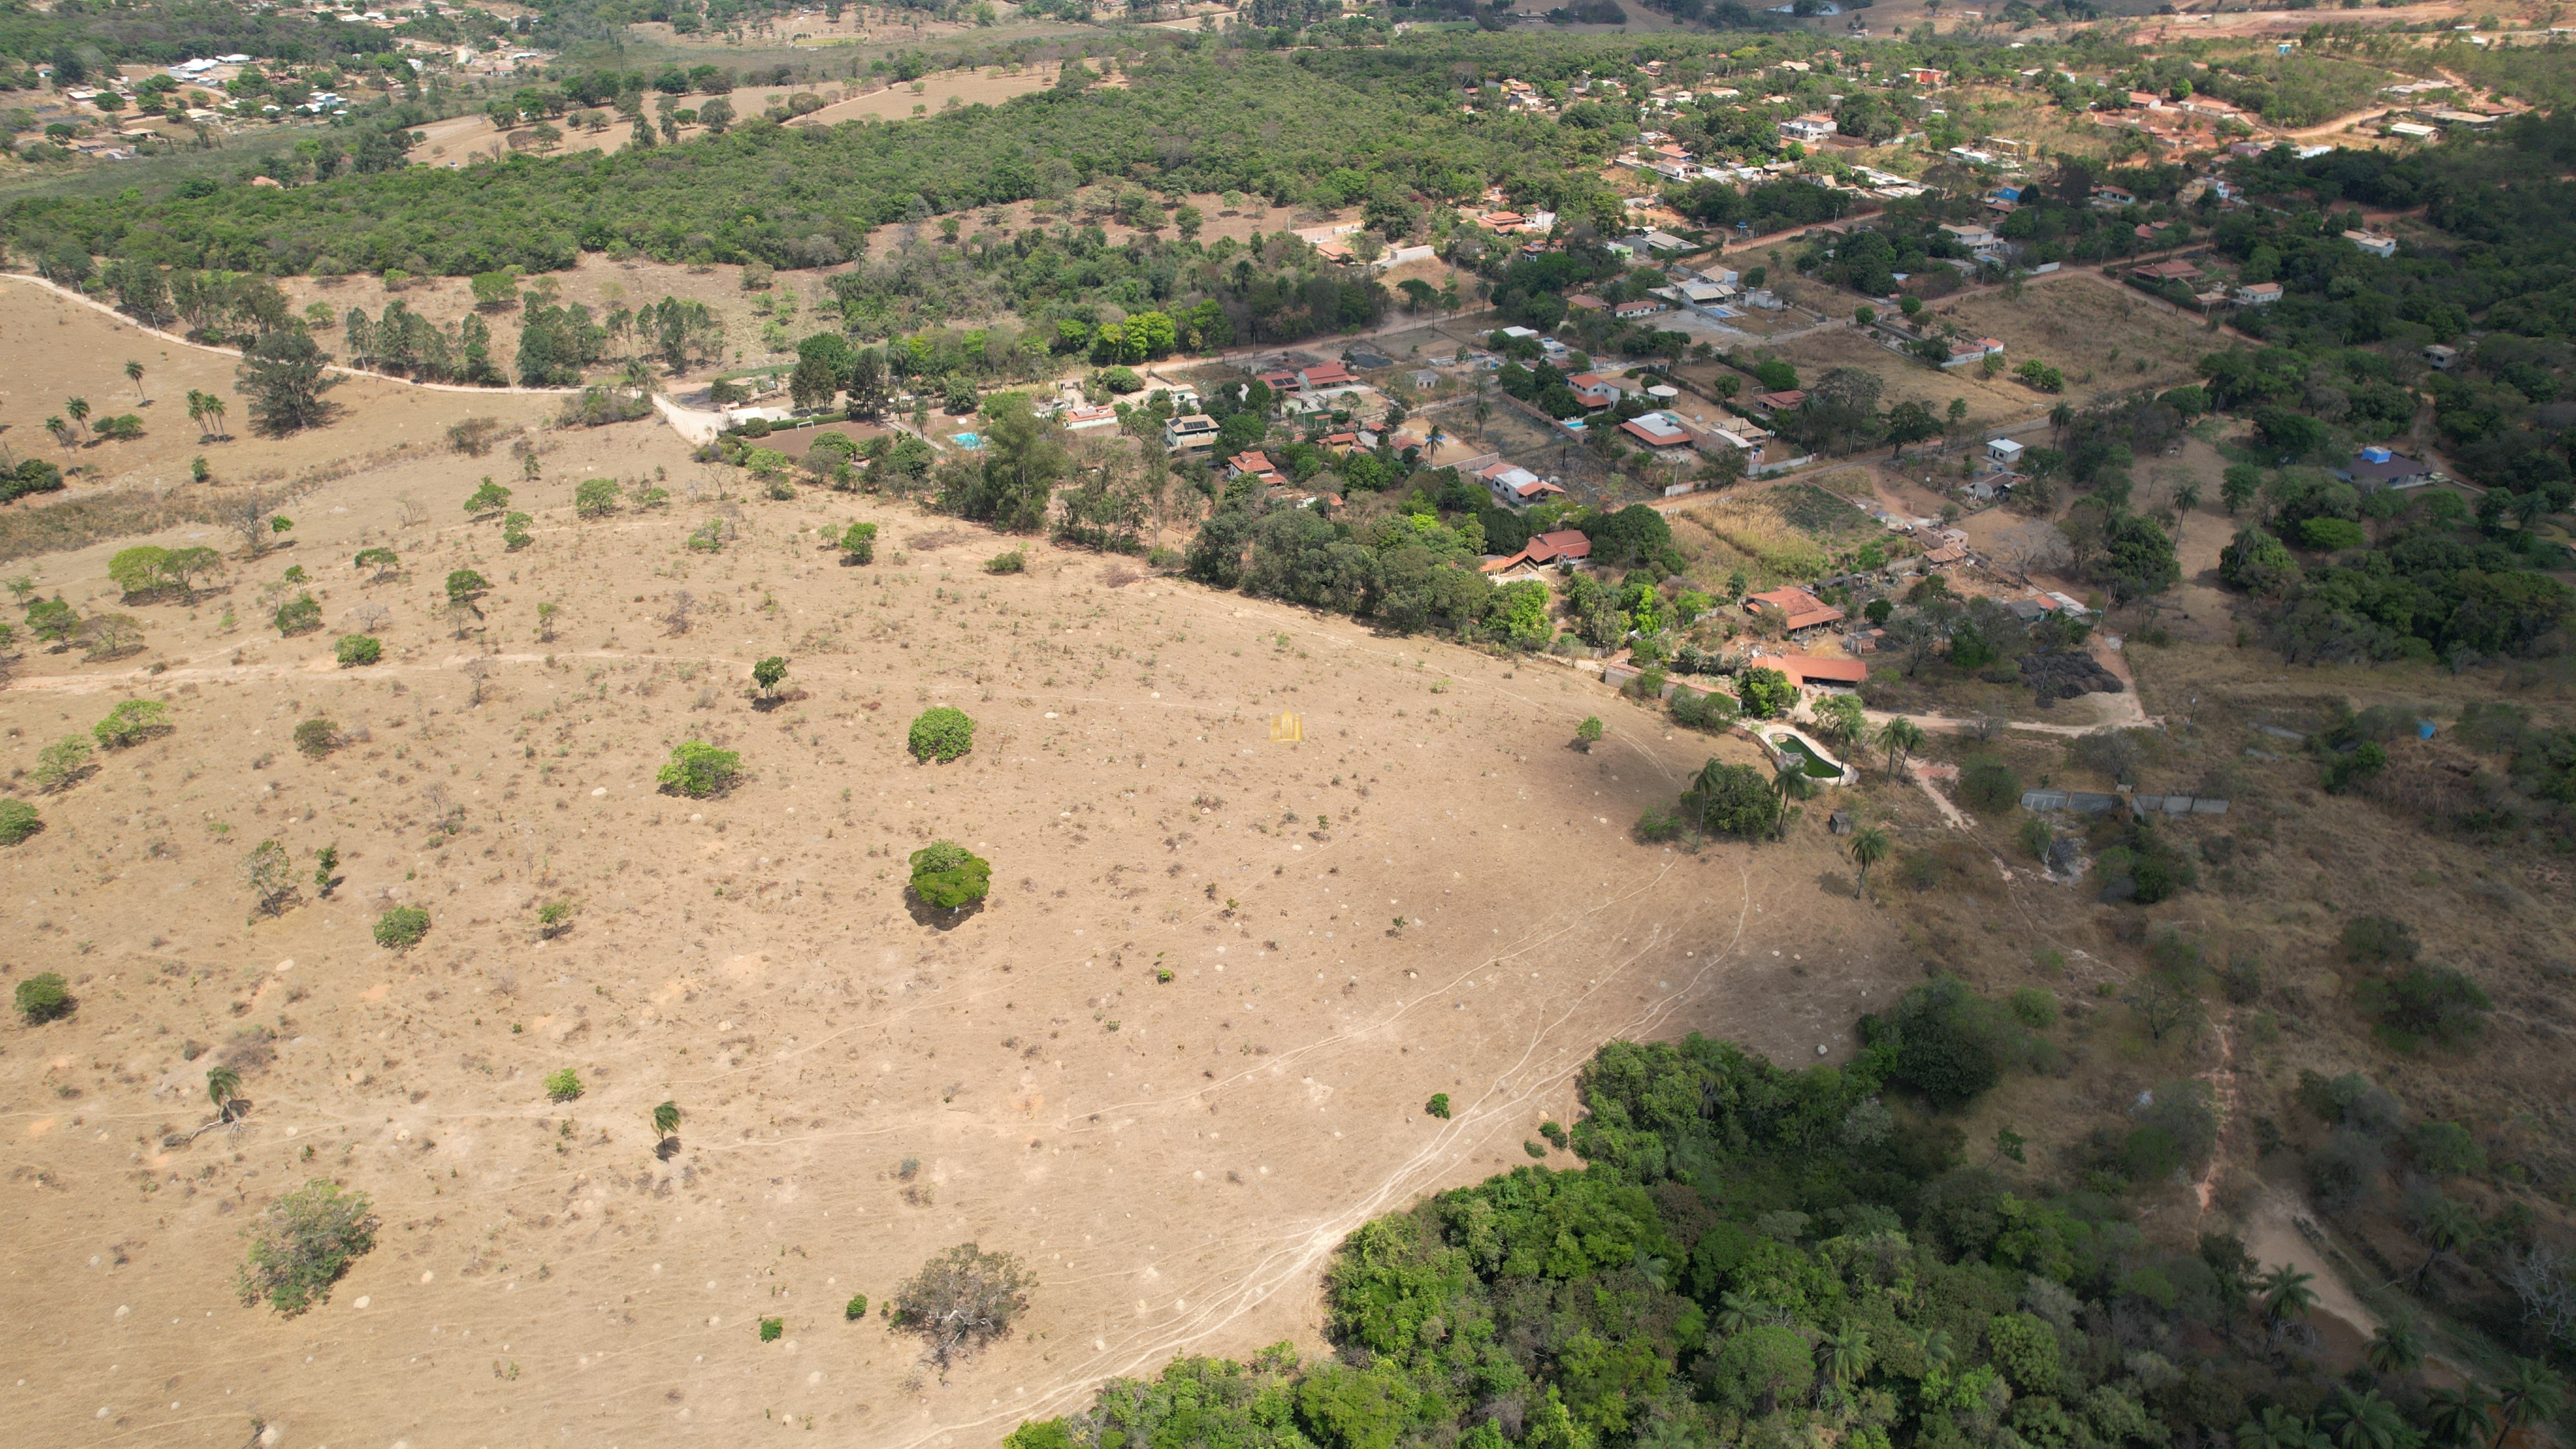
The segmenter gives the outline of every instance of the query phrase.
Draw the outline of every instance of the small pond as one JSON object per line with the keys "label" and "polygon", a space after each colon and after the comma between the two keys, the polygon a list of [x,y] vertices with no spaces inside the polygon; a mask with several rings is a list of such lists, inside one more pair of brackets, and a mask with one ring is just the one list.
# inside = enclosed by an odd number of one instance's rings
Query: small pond
{"label": "small pond", "polygon": [[1802,758],[1805,762],[1802,773],[1813,779],[1839,781],[1845,775],[1845,767],[1824,757],[1804,739],[1795,734],[1783,731],[1770,736],[1771,743],[1780,750]]}

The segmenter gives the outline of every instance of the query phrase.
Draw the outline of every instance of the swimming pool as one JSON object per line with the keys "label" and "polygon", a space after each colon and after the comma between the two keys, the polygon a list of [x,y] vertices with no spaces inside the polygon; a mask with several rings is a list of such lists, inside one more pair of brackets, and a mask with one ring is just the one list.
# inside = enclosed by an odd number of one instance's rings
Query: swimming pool
{"label": "swimming pool", "polygon": [[1840,781],[1846,773],[1845,766],[1827,759],[1799,735],[1783,731],[1770,736],[1770,741],[1777,749],[1801,757],[1805,762],[1801,771],[1809,778]]}
{"label": "swimming pool", "polygon": [[952,440],[962,448],[970,450],[980,448],[982,441],[978,435],[972,432],[965,432],[953,436]]}

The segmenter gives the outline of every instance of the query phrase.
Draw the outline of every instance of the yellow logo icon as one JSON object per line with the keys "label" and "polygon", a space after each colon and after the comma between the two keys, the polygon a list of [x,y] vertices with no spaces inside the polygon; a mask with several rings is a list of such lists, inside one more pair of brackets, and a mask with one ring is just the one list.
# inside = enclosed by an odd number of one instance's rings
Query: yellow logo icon
{"label": "yellow logo icon", "polygon": [[1296,713],[1283,712],[1270,722],[1269,737],[1272,743],[1303,743],[1302,719]]}

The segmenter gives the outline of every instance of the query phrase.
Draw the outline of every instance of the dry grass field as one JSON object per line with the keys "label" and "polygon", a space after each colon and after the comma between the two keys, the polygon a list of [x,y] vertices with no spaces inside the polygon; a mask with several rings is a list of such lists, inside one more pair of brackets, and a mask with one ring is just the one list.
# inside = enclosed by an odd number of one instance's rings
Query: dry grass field
{"label": "dry grass field", "polygon": [[[59,970],[81,1004],[68,1021],[0,1028],[14,1234],[0,1265],[24,1316],[20,1421],[30,1441],[238,1445],[255,1417],[305,1443],[498,1441],[539,1434],[634,1446],[808,1424],[861,1444],[990,1443],[1024,1414],[1070,1408],[1105,1374],[1150,1371],[1172,1353],[1318,1344],[1317,1270],[1342,1234],[1370,1215],[1518,1162],[1539,1120],[1572,1112],[1570,1073],[1609,1036],[1721,1031],[1788,1061],[1847,1051],[1852,1020],[1916,973],[1891,914],[1853,909],[1848,874],[1822,830],[1692,855],[1631,842],[1628,826],[1712,753],[1750,759],[1746,744],[1686,735],[1569,671],[1399,638],[1032,543],[1027,574],[986,575],[998,537],[867,498],[732,499],[657,423],[533,437],[544,475],[512,500],[537,518],[520,551],[458,507],[493,459],[377,453],[390,402],[351,386],[341,421],[295,440],[228,444],[227,473],[347,472],[295,498],[293,546],[250,560],[206,524],[147,539],[223,547],[228,563],[194,600],[121,601],[104,568],[126,536],[11,564],[80,609],[134,614],[143,646],[113,662],[27,648],[0,703],[12,792],[34,800],[46,828],[11,851],[11,978]],[[881,1299],[933,1252],[967,1240],[1020,1254],[1040,1276],[1024,1332],[940,1382],[878,1321],[842,1322],[852,1292]],[[242,1228],[271,1197],[325,1174],[372,1197],[380,1242],[312,1314],[287,1321],[235,1299]],[[994,900],[961,923],[918,920],[903,904],[904,856],[932,836],[954,836],[996,863]],[[171,729],[37,795],[36,752],[132,697],[166,702]],[[341,881],[261,916],[239,873],[257,842],[339,850]],[[0,322],[55,327],[67,386],[120,356],[115,324],[9,289]],[[717,800],[657,794],[653,772],[684,737],[742,750],[749,779]],[[930,703],[956,703],[980,721],[975,752],[941,769],[903,754],[905,722]],[[576,521],[571,486],[585,475],[664,480],[672,506]],[[204,1072],[217,1061],[242,1070],[247,1122],[170,1147],[206,1118]],[[398,902],[430,912],[428,939],[399,954],[369,940],[370,923]],[[820,542],[855,517],[886,530],[875,565],[854,570]],[[386,661],[341,670],[330,641],[372,618]],[[491,581],[476,616],[444,610],[443,579],[469,566]],[[791,660],[784,700],[762,708],[744,676],[764,654]],[[284,639],[268,616],[309,588],[326,627]],[[669,1161],[655,1158],[647,1110],[667,1098],[687,1113]],[[308,757],[289,736],[320,717],[343,743]],[[1566,748],[1578,719],[1612,717],[1594,754]],[[401,556],[384,583],[348,561],[371,545]],[[586,1091],[552,1104],[539,1078],[568,1066]],[[534,908],[570,901],[570,930],[545,940]],[[1307,744],[1269,741],[1280,711],[1300,713]],[[711,555],[681,545],[711,518],[728,539]],[[1435,1090],[1461,1104],[1446,1124],[1421,1112]]]}

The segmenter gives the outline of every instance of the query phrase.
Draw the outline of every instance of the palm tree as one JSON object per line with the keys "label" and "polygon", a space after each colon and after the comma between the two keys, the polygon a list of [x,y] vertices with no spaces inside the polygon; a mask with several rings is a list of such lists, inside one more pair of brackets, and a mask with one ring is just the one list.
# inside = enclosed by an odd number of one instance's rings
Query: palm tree
{"label": "palm tree", "polygon": [[1775,815],[1775,840],[1784,838],[1789,819],[1789,800],[1805,798],[1803,764],[1796,755],[1791,755],[1776,769],[1772,789],[1778,799],[1778,809]]}
{"label": "palm tree", "polygon": [[218,1065],[207,1072],[207,1090],[210,1099],[219,1111],[219,1119],[226,1122],[231,1121],[232,1105],[240,1085],[240,1074],[230,1066]]}
{"label": "palm tree", "polygon": [[219,440],[230,438],[224,422],[228,405],[220,394],[209,393],[206,397],[206,409],[214,428],[215,435]]}
{"label": "palm tree", "polygon": [[57,414],[44,419],[44,426],[62,448],[68,453],[72,450],[76,435],[73,427]]}
{"label": "palm tree", "polygon": [[1886,830],[1876,826],[1865,826],[1855,832],[1849,846],[1849,852],[1858,869],[1858,892],[1865,892],[1867,871],[1874,865],[1885,858],[1893,848]]}
{"label": "palm tree", "polygon": [[2425,1417],[2434,1443],[2448,1449],[2482,1449],[2498,1406],[2495,1396],[2483,1385],[2473,1381],[2459,1389],[2437,1389],[2428,1395]]}
{"label": "palm tree", "polygon": [[1900,715],[1890,719],[1879,731],[1877,741],[1887,752],[1889,780],[1896,778],[1905,759],[1921,748],[1925,741],[1923,730],[1908,718]]}
{"label": "palm tree", "polygon": [[136,387],[139,399],[149,401],[141,384],[145,369],[139,361],[129,360],[124,365],[124,373]]}
{"label": "palm tree", "polygon": [[2500,1449],[2513,1430],[2531,1422],[2555,1419],[2565,1401],[2565,1381],[2545,1364],[2531,1358],[2515,1357],[2503,1387],[2503,1393],[2494,1418],[2499,1430],[2489,1449]]}
{"label": "palm tree", "polygon": [[1920,1353],[1927,1367],[1936,1369],[1944,1367],[1956,1358],[1956,1350],[1951,1336],[1946,1329],[1933,1328],[1924,1332],[1918,1341]]}
{"label": "palm tree", "polygon": [[2414,1371],[2424,1358],[2421,1329],[2412,1321],[2393,1319],[2380,1327],[2365,1347],[2365,1357],[2373,1370],[2383,1375],[2401,1377]]}
{"label": "palm tree", "polygon": [[1818,1363],[1835,1389],[1846,1390],[1867,1375],[1876,1358],[1865,1329],[1853,1327],[1846,1318],[1838,1331],[1821,1334],[1817,1349]]}
{"label": "palm tree", "polygon": [[205,425],[208,395],[199,390],[189,389],[186,395],[188,416],[191,422],[200,426],[201,442],[209,435]]}
{"label": "palm tree", "polygon": [[74,397],[67,400],[66,411],[74,423],[86,431],[86,420],[91,413],[91,406],[85,398]]}
{"label": "palm tree", "polygon": [[1768,1321],[1772,1311],[1768,1306],[1744,1293],[1728,1292],[1722,1295],[1717,1324],[1722,1332],[1733,1335]]}
{"label": "palm tree", "polygon": [[2258,1279],[2267,1318],[2275,1322],[2305,1317],[2319,1300],[2312,1286],[2314,1275],[2287,1264],[2279,1264]]}
{"label": "palm tree", "polygon": [[2419,1432],[2409,1425],[2396,1406],[2374,1389],[2357,1393],[2349,1387],[2341,1387],[2319,1413],[2319,1422],[2328,1428],[2338,1449],[2411,1449],[2420,1439]]}
{"label": "palm tree", "polygon": [[666,1101],[654,1108],[651,1114],[651,1121],[657,1138],[668,1138],[675,1133],[681,1117],[681,1112],[674,1101]]}
{"label": "palm tree", "polygon": [[2427,1256],[2411,1276],[2418,1284],[2444,1254],[2458,1251],[2474,1239],[2479,1226],[2473,1213],[2462,1204],[2447,1198],[2438,1198],[2424,1212],[2415,1234],[2428,1248]]}
{"label": "palm tree", "polygon": [[2307,1422],[2277,1406],[2265,1408],[2259,1419],[2250,1419],[2239,1425],[2234,1438],[2235,1449],[2331,1449],[2331,1441],[2314,1431]]}

